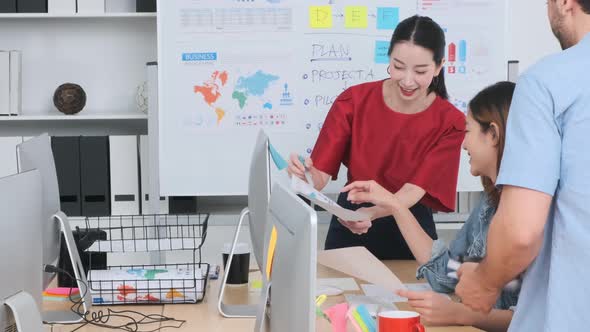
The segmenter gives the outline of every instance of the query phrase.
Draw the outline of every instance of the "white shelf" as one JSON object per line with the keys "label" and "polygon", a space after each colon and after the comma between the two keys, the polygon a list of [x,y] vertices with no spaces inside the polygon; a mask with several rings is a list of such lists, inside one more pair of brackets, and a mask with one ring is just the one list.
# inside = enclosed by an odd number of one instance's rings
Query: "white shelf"
{"label": "white shelf", "polygon": [[133,113],[109,114],[77,114],[69,115],[61,114],[39,115],[28,115],[6,116],[0,117],[0,122],[7,121],[25,122],[30,121],[84,121],[107,120],[136,120],[147,119],[147,114],[137,112]]}
{"label": "white shelf", "polygon": [[0,117],[0,136],[35,136],[45,132],[55,136],[73,136],[84,135],[91,136],[114,135],[143,135],[147,134],[147,114],[143,114],[138,112],[129,113],[99,114],[84,114],[66,115],[60,114],[4,116]]}
{"label": "white shelf", "polygon": [[149,12],[151,13],[108,13],[86,14],[61,14],[39,13],[8,13],[0,14],[0,19],[4,19],[8,18],[13,19],[33,18],[35,19],[40,18],[49,19],[58,18],[56,19],[73,18],[140,18],[144,17],[155,18],[157,13]]}

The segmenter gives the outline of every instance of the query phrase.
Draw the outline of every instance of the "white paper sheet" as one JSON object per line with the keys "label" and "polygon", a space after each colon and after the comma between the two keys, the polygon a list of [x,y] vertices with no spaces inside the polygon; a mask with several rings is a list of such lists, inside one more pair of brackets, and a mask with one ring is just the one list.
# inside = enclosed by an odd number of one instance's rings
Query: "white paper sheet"
{"label": "white paper sheet", "polygon": [[343,291],[352,291],[359,290],[358,284],[356,282],[353,278],[318,278],[317,281],[317,287],[335,287],[340,289]]}
{"label": "white paper sheet", "polygon": [[158,267],[147,269],[131,268],[127,269],[91,270],[88,274],[88,280],[94,304],[132,303],[167,302],[193,302],[202,298],[204,290],[204,275],[206,271],[195,266],[183,265],[175,268]]}
{"label": "white paper sheet", "polygon": [[386,302],[379,298],[370,296],[351,294],[345,294],[345,298],[350,307],[358,306],[362,304],[366,306],[371,316],[376,317],[377,312],[382,311],[395,310],[399,310],[395,304]]}
{"label": "white paper sheet", "polygon": [[[361,284],[361,288],[365,294],[370,297],[377,298],[387,303],[407,302],[408,299],[400,296],[393,292],[382,287],[371,284]],[[403,285],[409,290],[412,291],[432,291],[431,286],[427,283],[407,283]],[[445,293],[444,295],[448,297]]]}
{"label": "white paper sheet", "polygon": [[293,176],[291,179],[291,186],[294,191],[304,196],[315,204],[321,207],[330,213],[345,221],[363,221],[370,220],[370,216],[368,214],[343,208],[334,201],[308,184],[297,177]]}

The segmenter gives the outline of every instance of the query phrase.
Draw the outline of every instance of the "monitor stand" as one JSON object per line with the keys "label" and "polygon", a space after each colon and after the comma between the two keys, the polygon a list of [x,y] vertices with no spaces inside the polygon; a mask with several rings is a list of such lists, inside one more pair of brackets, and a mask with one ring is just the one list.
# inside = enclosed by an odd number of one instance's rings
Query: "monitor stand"
{"label": "monitor stand", "polygon": [[[53,216],[60,224],[60,228],[64,236],[65,241],[74,272],[74,276],[80,293],[83,311],[82,315],[88,312],[91,305],[91,296],[90,291],[84,270],[72,232],[69,222],[66,215],[60,211]],[[75,323],[80,322],[84,319],[77,313],[70,310],[68,311],[43,311],[43,322],[48,323]]]}
{"label": "monitor stand", "polygon": [[260,297],[260,300],[257,309],[255,324],[254,332],[264,332],[270,330],[270,309],[269,298],[271,286],[271,282],[267,282],[263,287]]}
{"label": "monitor stand", "polygon": [[[259,306],[256,304],[227,304],[223,302],[223,299],[225,291],[225,287],[227,283],[228,275],[226,268],[223,268],[224,274],[219,290],[218,303],[218,310],[221,315],[228,318],[255,318]],[[241,226],[246,215],[250,215],[248,208],[244,208],[241,213],[234,236],[230,252],[226,263],[226,267],[231,266],[235,248],[241,228]],[[264,273],[262,273],[263,285],[264,286],[266,279]]]}
{"label": "monitor stand", "polygon": [[14,318],[16,325],[18,331],[35,332],[42,332],[43,330],[41,317],[37,306],[33,297],[29,294],[23,291],[22,291],[4,300],[4,302],[10,309]]}

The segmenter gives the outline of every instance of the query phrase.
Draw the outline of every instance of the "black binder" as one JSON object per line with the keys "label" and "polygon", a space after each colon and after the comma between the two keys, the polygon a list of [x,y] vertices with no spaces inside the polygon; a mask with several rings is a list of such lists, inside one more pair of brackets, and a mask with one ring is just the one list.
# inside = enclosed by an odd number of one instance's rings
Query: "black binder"
{"label": "black binder", "polygon": [[109,143],[108,136],[94,137],[81,136],[80,139],[80,156],[81,178],[82,214],[85,216],[108,216],[111,214],[110,203],[110,175],[109,152]]}
{"label": "black binder", "polygon": [[[48,9],[47,0],[17,0],[17,13],[47,13]],[[1,1],[7,1],[3,0]],[[8,0],[11,1],[13,0]]]}
{"label": "black binder", "polygon": [[80,180],[80,141],[79,137],[52,137],[51,142],[58,181],[60,196],[61,209],[67,216],[81,216],[81,203]]}
{"label": "black binder", "polygon": [[1,0],[0,3],[0,13],[16,13],[17,11],[16,0]]}
{"label": "black binder", "polygon": [[170,196],[169,199],[169,214],[192,214],[197,212],[197,208],[196,197],[190,196]]}
{"label": "black binder", "polygon": [[[98,270],[102,270],[107,269],[107,252],[94,252],[86,251],[96,240],[107,240],[107,234],[104,230],[91,229],[79,230],[77,229],[72,231],[72,234],[78,251],[85,274],[87,274],[89,269]],[[58,273],[58,287],[77,287],[77,282],[69,277],[75,275],[63,234],[61,236],[61,241],[60,256],[58,266],[68,272],[69,272],[69,276],[65,273]]]}
{"label": "black binder", "polygon": [[156,0],[136,0],[136,11],[139,12],[156,12]]}

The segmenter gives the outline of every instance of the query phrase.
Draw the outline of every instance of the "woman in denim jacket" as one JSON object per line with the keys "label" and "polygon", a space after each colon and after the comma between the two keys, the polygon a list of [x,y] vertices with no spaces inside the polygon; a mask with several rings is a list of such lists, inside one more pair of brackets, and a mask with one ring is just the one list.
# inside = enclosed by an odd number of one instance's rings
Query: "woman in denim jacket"
{"label": "woman in denim jacket", "polygon": [[479,204],[473,211],[455,238],[448,247],[440,240],[433,241],[422,229],[410,211],[397,201],[393,195],[374,181],[357,181],[345,187],[342,191],[349,191],[348,199],[354,203],[371,203],[391,211],[403,235],[420,266],[417,271],[417,279],[426,278],[435,292],[422,292],[400,291],[400,295],[406,297],[425,322],[432,325],[472,325],[488,331],[506,331],[512,317],[512,308],[516,305],[518,293],[505,291],[489,314],[475,312],[460,303],[454,302],[440,293],[453,293],[458,280],[447,276],[447,264],[450,258],[466,257],[483,258],[486,252],[486,240],[489,226],[499,201],[500,193],[494,184],[497,176],[504,147],[506,123],[509,108],[515,85],[510,82],[500,82],[486,88],[477,94],[469,103],[469,110],[466,120],[466,133],[463,146],[470,156],[471,174],[481,177],[485,192]]}

